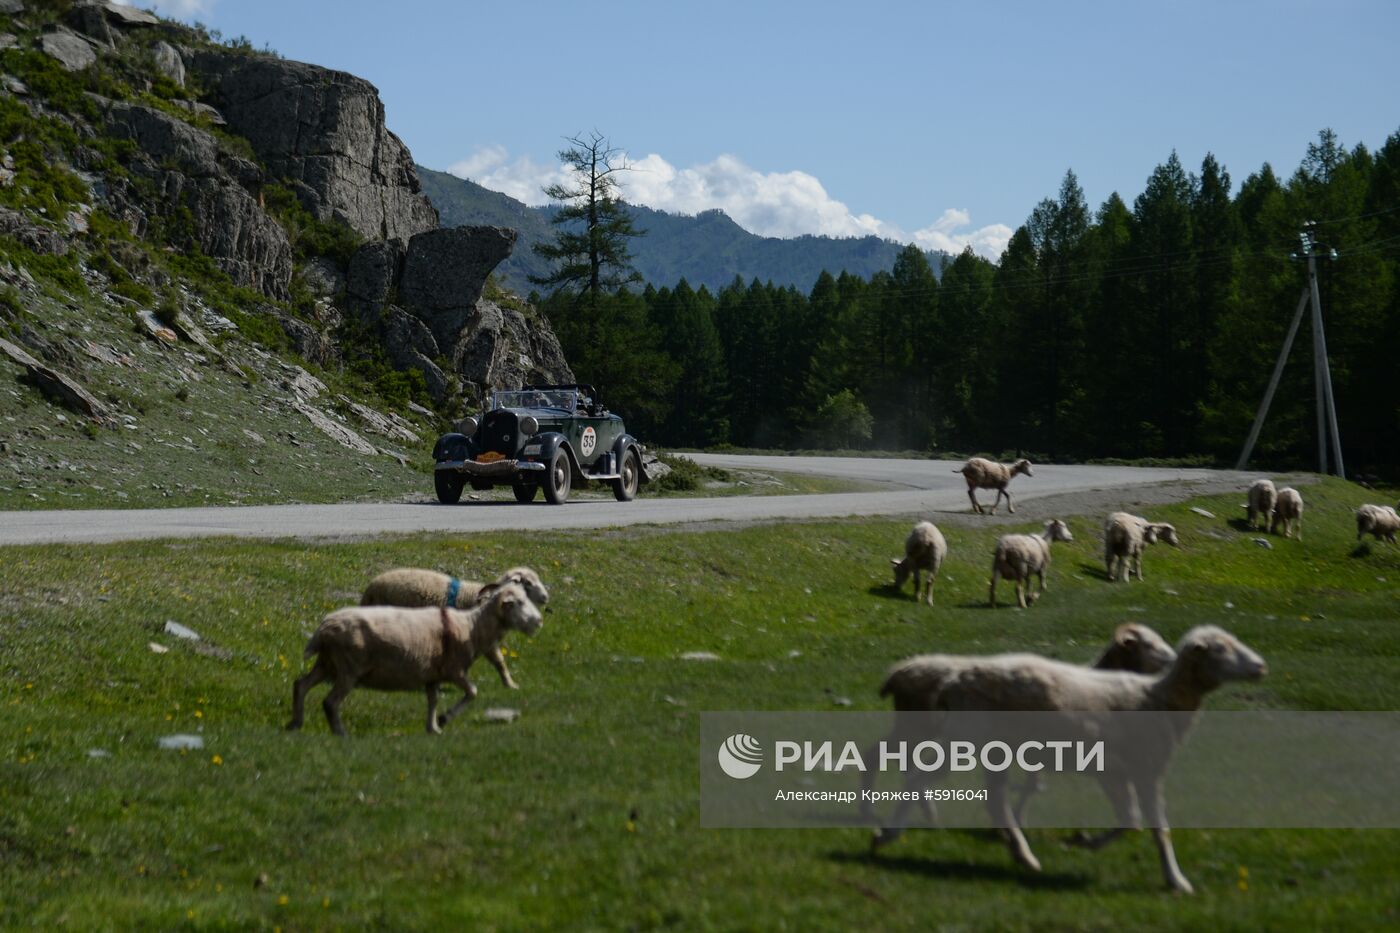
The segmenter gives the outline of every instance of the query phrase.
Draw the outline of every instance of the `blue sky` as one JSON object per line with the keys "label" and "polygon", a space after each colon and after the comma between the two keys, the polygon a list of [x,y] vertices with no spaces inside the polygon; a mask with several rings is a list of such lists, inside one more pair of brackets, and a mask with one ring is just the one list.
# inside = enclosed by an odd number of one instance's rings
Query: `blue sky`
{"label": "blue sky", "polygon": [[722,207],[749,229],[768,235],[877,233],[940,248],[974,247],[991,257],[1039,199],[1054,195],[1066,169],[1073,168],[1094,208],[1115,189],[1131,203],[1154,166],[1175,150],[1190,169],[1212,150],[1238,183],[1267,160],[1284,175],[1294,170],[1319,129],[1332,126],[1345,144],[1377,147],[1400,128],[1400,3],[1389,0],[1055,3],[777,2],[549,2],[447,0],[162,0],[154,6],[300,59],[357,73],[379,86],[390,123],[420,161],[538,203],[540,185],[556,176],[561,137],[597,129],[628,153],[639,169],[628,177],[630,199],[672,211]]}

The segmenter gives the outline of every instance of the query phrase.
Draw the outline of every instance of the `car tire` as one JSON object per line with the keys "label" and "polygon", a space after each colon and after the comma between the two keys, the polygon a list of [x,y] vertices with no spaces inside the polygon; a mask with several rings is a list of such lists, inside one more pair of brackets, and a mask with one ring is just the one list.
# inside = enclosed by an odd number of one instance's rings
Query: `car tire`
{"label": "car tire", "polygon": [[515,499],[518,503],[525,504],[533,502],[539,489],[538,483],[529,483],[515,482],[512,486]]}
{"label": "car tire", "polygon": [[617,501],[624,502],[633,500],[637,493],[640,480],[640,465],[638,455],[634,449],[628,449],[624,455],[618,479],[611,481],[613,492]]}
{"label": "car tire", "polygon": [[456,504],[460,499],[464,484],[464,480],[461,476],[453,474],[447,471],[436,471],[434,476],[436,495],[441,504]]}
{"label": "car tire", "polygon": [[558,505],[562,504],[567,500],[571,487],[571,477],[572,469],[568,454],[561,448],[556,450],[550,461],[548,469],[545,474],[542,484],[546,500],[551,504]]}

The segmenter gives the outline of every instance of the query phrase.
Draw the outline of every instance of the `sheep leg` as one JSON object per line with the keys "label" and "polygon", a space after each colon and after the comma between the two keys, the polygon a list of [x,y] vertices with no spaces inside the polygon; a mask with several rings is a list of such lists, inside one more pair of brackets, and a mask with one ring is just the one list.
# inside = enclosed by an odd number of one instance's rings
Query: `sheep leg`
{"label": "sheep leg", "polygon": [[436,711],[439,699],[440,685],[436,682],[425,685],[427,705],[426,731],[430,734],[441,734],[441,729],[437,722]]}
{"label": "sheep leg", "polygon": [[513,679],[506,663],[501,646],[498,644],[489,649],[487,653],[487,658],[498,673],[503,684],[506,688],[514,690],[519,689],[517,684]]}
{"label": "sheep leg", "polygon": [[1189,894],[1194,893],[1193,887],[1181,871],[1177,863],[1171,838],[1170,828],[1167,824],[1164,781],[1159,776],[1152,784],[1151,790],[1144,802],[1146,811],[1147,822],[1153,826],[1152,830],[1165,880],[1169,888],[1179,893]]}
{"label": "sheep leg", "polygon": [[1027,591],[1029,588],[1029,578],[1022,579],[1018,578],[1015,584],[1016,593],[1018,605],[1023,609],[1028,608],[1027,595]]}
{"label": "sheep leg", "polygon": [[304,720],[304,705],[307,692],[313,687],[327,679],[327,675],[318,658],[317,662],[309,672],[296,680],[293,687],[292,718],[286,727],[287,731],[297,731],[302,727]]}
{"label": "sheep leg", "polygon": [[1079,833],[1066,841],[1070,844],[1094,850],[1100,849],[1124,835],[1130,829],[1140,828],[1141,823],[1137,805],[1135,792],[1131,784],[1119,777],[1112,775],[1105,775],[1100,781],[1100,786],[1109,798],[1119,822],[1119,827],[1097,834]]}
{"label": "sheep leg", "polygon": [[997,608],[997,600],[996,596],[997,586],[1000,574],[998,566],[994,563],[992,570],[990,583],[989,598],[991,609]]}
{"label": "sheep leg", "polygon": [[1014,809],[1016,821],[1019,825],[1024,825],[1023,817],[1026,806],[1032,796],[1044,789],[1044,783],[1039,776],[1031,776],[1020,787]]}
{"label": "sheep leg", "polygon": [[1010,514],[1014,514],[1015,512],[1011,497],[1008,490],[1003,489],[999,492],[1006,497],[1008,512]]}
{"label": "sheep leg", "polygon": [[459,677],[455,677],[451,680],[464,691],[463,697],[444,713],[439,716],[437,721],[438,727],[443,727],[473,700],[477,694],[477,687],[463,674]]}
{"label": "sheep leg", "polygon": [[968,495],[973,507],[973,513],[982,514],[984,510],[977,500],[975,492],[975,487],[969,486],[968,491]]}
{"label": "sheep leg", "polygon": [[323,709],[329,726],[332,732],[341,737],[349,737],[340,718],[339,707],[354,688],[354,680],[345,677],[341,677],[336,679],[330,691],[323,702]]}
{"label": "sheep leg", "polygon": [[986,787],[988,791],[987,808],[993,820],[1002,827],[1008,846],[1014,859],[1020,864],[1033,871],[1041,871],[1041,865],[1032,852],[1011,808],[1007,793],[1007,783],[1004,775],[989,776]]}

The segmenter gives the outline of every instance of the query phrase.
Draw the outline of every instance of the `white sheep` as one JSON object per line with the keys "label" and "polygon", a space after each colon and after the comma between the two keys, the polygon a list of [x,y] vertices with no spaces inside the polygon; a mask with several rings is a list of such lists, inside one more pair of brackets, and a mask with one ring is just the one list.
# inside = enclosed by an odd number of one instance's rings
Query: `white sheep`
{"label": "white sheep", "polygon": [[1394,507],[1370,504],[1364,504],[1356,510],[1357,538],[1359,542],[1366,534],[1370,534],[1378,540],[1385,540],[1392,544],[1396,544],[1396,535],[1400,530],[1400,516]]}
{"label": "white sheep", "polygon": [[[896,590],[901,589],[912,572],[914,578],[916,603],[926,589],[926,598],[929,605],[933,605],[933,584],[941,565],[947,554],[946,540],[938,528],[931,522],[921,520],[912,530],[905,541],[905,556],[902,560],[891,559],[894,569],[894,582]],[[926,581],[921,575],[927,571]]]}
{"label": "white sheep", "polygon": [[1141,517],[1124,512],[1115,512],[1108,516],[1104,527],[1105,559],[1106,568],[1110,582],[1122,579],[1125,583],[1135,573],[1139,580],[1143,579],[1141,566],[1142,554],[1147,545],[1153,544],[1160,540],[1179,547],[1179,538],[1173,525],[1166,523],[1155,523]]}
{"label": "white sheep", "polygon": [[1018,474],[1033,476],[1031,461],[1021,458],[1010,464],[1003,464],[982,458],[972,458],[961,468],[952,472],[962,474],[967,482],[969,499],[971,500],[974,512],[980,514],[985,511],[976,498],[976,489],[996,489],[998,494],[988,514],[994,514],[1003,495],[1006,499],[1009,513],[1015,512],[1008,489],[1009,481]]}
{"label": "white sheep", "polygon": [[[1097,849],[1146,822],[1152,828],[1167,885],[1186,894],[1193,889],[1177,865],[1166,816],[1165,768],[1208,693],[1228,682],[1257,680],[1268,672],[1264,659],[1231,635],[1215,626],[1199,626],[1189,631],[1176,646],[1177,660],[1157,675],[1087,669],[1029,654],[970,657],[927,655],[910,658],[893,667],[881,690],[881,696],[934,698],[940,711],[1085,712],[1166,712],[1188,714],[1185,720],[1180,717],[1057,716],[1065,734],[1056,737],[1105,742],[1109,757],[1099,781],[1114,807],[1120,828],[1076,841]],[[987,772],[988,810],[997,826],[1002,826],[1014,859],[1036,872],[1041,867],[1028,845],[1007,796],[1007,772]],[[878,829],[871,846],[876,850],[896,838],[912,802],[902,800],[887,828]],[[922,788],[930,778],[924,771],[906,772],[906,791]],[[1132,761],[1122,760],[1112,751],[1126,741],[1136,753]],[[920,728],[906,717],[905,729]]]}
{"label": "white sheep", "polygon": [[[549,599],[549,592],[534,569],[522,566],[509,569],[491,584],[463,580],[435,571],[417,568],[398,568],[378,575],[366,587],[360,604],[364,606],[378,605],[408,607],[448,606],[459,609],[470,608],[502,586],[513,583],[521,586],[534,604],[543,610]],[[503,684],[510,689],[518,688],[507,666],[499,641],[486,649],[485,655],[499,675]]]}
{"label": "white sheep", "polygon": [[[1156,674],[1171,665],[1176,659],[1176,651],[1155,630],[1141,623],[1124,623],[1117,628],[1109,645],[1090,667],[1099,670],[1115,670],[1146,674]],[[929,656],[925,656],[925,676],[907,681],[890,679],[882,690],[881,696],[890,695],[897,712],[931,711],[940,709],[940,698],[944,685],[954,681],[958,668],[979,663],[981,658],[947,655],[942,657],[946,665],[942,673],[934,672]],[[1018,822],[1031,795],[1041,788],[1039,777],[1033,777],[1022,786],[1015,809]],[[872,771],[862,774],[862,789],[868,791],[873,787],[875,775]],[[865,761],[874,761],[879,749],[873,747],[866,752]],[[862,804],[862,814],[874,818],[868,804]],[[886,741],[898,739],[898,726]],[[932,823],[934,819],[932,808],[924,808]]]}
{"label": "white sheep", "polygon": [[[997,607],[996,593],[999,576],[1015,581],[1018,605],[1024,609],[1046,590],[1045,573],[1050,563],[1050,544],[1055,541],[1068,542],[1074,540],[1067,526],[1062,520],[1053,519],[1046,522],[1044,531],[1039,534],[1014,534],[1001,536],[996,546],[990,583],[989,598],[992,609]],[[1039,585],[1035,593],[1029,593],[1031,576],[1037,577]]]}
{"label": "white sheep", "polygon": [[1277,497],[1277,491],[1273,482],[1268,479],[1258,479],[1250,486],[1246,505],[1248,526],[1252,530],[1267,524],[1274,509]]}
{"label": "white sheep", "polygon": [[1291,487],[1285,487],[1278,491],[1269,532],[1277,534],[1281,524],[1284,538],[1289,538],[1296,529],[1298,540],[1302,540],[1301,524],[1303,511],[1303,501],[1301,495]]}
{"label": "white sheep", "polygon": [[[342,608],[326,616],[305,647],[305,658],[317,657],[313,668],[294,683],[292,714],[287,730],[302,728],[305,696],[310,688],[328,679],[333,684],[322,705],[331,730],[339,736],[347,735],[338,713],[341,704],[355,686],[394,691],[425,689],[427,698],[427,732],[435,734],[476,696],[477,689],[467,676],[472,663],[511,629],[533,635],[542,626],[543,617],[522,586],[510,583],[497,589],[481,603],[465,611],[441,607],[419,608],[368,606]],[[441,717],[436,714],[440,683],[453,682],[464,691],[464,697]]]}

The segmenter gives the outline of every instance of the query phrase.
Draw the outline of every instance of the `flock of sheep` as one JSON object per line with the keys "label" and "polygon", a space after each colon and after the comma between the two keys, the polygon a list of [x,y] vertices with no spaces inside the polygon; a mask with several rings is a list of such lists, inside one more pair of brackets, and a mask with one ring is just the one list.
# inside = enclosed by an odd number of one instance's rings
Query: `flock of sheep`
{"label": "flock of sheep", "polygon": [[[1173,650],[1156,632],[1141,624],[1120,627],[1108,649],[1092,667],[1084,668],[1030,654],[988,656],[920,655],[898,663],[888,674],[880,693],[891,698],[897,712],[997,711],[1075,713],[1132,712],[1197,713],[1207,693],[1231,681],[1257,680],[1268,671],[1264,659],[1229,633],[1211,625],[1190,629]],[[1152,827],[1166,884],[1173,890],[1189,894],[1193,890],[1177,864],[1166,819],[1164,788],[1166,765],[1184,734],[1167,724],[1153,743],[1159,754],[1106,770],[1100,781],[1122,828],[1074,840],[1096,850],[1146,821]],[[1024,609],[1044,591],[1052,542],[1073,540],[1066,523],[1051,518],[1042,533],[1002,535],[994,550],[989,600],[995,609],[998,577],[1015,580],[1018,604]],[[1123,512],[1113,512],[1104,523],[1104,560],[1109,581],[1141,579],[1144,547],[1159,541],[1180,545],[1175,527]],[[932,584],[947,553],[947,542],[935,524],[919,522],[906,539],[904,560],[893,560],[895,587],[900,588],[913,573],[916,599],[933,603]],[[1247,524],[1251,530],[1266,522],[1271,532],[1302,539],[1303,497],[1292,487],[1277,489],[1269,479],[1259,479],[1247,490]],[[1023,789],[1016,803],[1009,798],[1006,773],[987,772],[988,807],[1017,862],[1037,871],[1040,867],[1021,830],[1021,811],[1034,786]],[[975,457],[962,468],[975,512],[984,512],[976,497],[977,489],[997,489],[993,513],[1004,495],[1013,512],[1007,486],[1015,475],[1033,476],[1028,460],[1003,465]],[[1400,520],[1394,507],[1366,504],[1356,510],[1358,541],[1367,534],[1394,544]],[[898,837],[908,810],[920,804],[905,800],[872,839],[874,851]],[[1103,738],[1103,718],[1067,719],[1082,726],[1085,734]],[[908,790],[918,789],[929,777],[915,771],[907,774]],[[896,725],[894,736],[911,725],[907,716]],[[1029,594],[1031,578],[1036,578],[1038,591]],[[1142,729],[1141,719],[1124,728]],[[928,721],[918,720],[917,730],[927,728]]]}
{"label": "flock of sheep", "polygon": [[[477,658],[486,657],[507,689],[517,689],[502,653],[501,641],[510,630],[532,635],[540,629],[550,594],[534,570],[518,566],[490,584],[473,583],[424,569],[397,569],[372,579],[358,605],[327,614],[305,647],[305,657],[317,659],[309,671],[294,682],[290,731],[302,727],[306,692],[323,681],[332,684],[322,706],[332,732],[345,736],[338,708],[357,685],[382,690],[425,690],[427,701],[426,731],[436,734],[477,695],[467,673]],[[988,656],[920,655],[898,663],[887,675],[879,695],[891,697],[896,711],[1145,712],[1197,713],[1207,693],[1229,682],[1256,680],[1268,671],[1264,659],[1227,632],[1209,624],[1191,629],[1174,648],[1147,625],[1121,625],[1101,658],[1088,668],[1029,654]],[[1165,816],[1164,781],[1167,764],[1183,733],[1166,728],[1150,761],[1106,770],[1100,780],[1122,828],[1078,840],[1097,849],[1147,820],[1153,831],[1165,880],[1172,890],[1190,893],[1191,886],[1177,865]],[[999,577],[1015,581],[1018,604],[1025,609],[1043,593],[1052,543],[1074,540],[1065,522],[1051,518],[1041,533],[1002,535],[994,550],[989,598],[994,608]],[[1115,511],[1104,524],[1104,557],[1109,581],[1142,579],[1142,551],[1157,541],[1180,544],[1174,526]],[[916,600],[933,602],[933,583],[948,552],[947,540],[933,523],[922,520],[907,536],[904,559],[893,561],[896,589],[914,576]],[[1020,827],[1021,813],[1036,784],[1024,786],[1013,804],[1004,773],[987,773],[988,806],[1017,861],[1035,871],[1040,867]],[[1267,520],[1272,530],[1301,539],[1302,497],[1292,488],[1276,490],[1270,480],[1260,480],[1248,489],[1248,526]],[[1029,460],[1003,465],[975,457],[962,468],[975,512],[985,511],[975,496],[978,489],[996,489],[993,514],[1004,496],[1014,512],[1007,486],[1015,475],[1033,476]],[[1393,507],[1364,504],[1356,513],[1358,539],[1367,534],[1394,543],[1400,519]],[[876,850],[897,838],[909,803],[901,803],[890,826],[877,829],[872,845]],[[446,712],[438,715],[439,684],[458,685],[464,696]],[[912,788],[930,779],[919,771],[907,777]]]}

